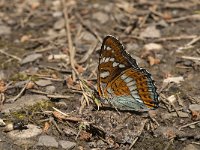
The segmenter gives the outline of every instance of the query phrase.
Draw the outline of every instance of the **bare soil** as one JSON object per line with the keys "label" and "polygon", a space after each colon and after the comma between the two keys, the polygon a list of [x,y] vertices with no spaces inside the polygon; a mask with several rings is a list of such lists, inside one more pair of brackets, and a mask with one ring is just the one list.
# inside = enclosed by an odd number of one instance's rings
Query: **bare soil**
{"label": "bare soil", "polygon": [[[69,140],[77,143],[75,149],[140,149],[173,150],[182,149],[190,144],[200,150],[200,114],[194,114],[190,107],[193,104],[200,106],[200,4],[198,0],[181,1],[171,0],[155,0],[149,1],[145,0],[133,1],[91,1],[85,0],[81,1],[69,0],[71,1],[58,0],[52,1],[38,0],[34,1],[28,0],[1,0],[0,5],[0,79],[0,116],[6,123],[13,122],[19,119],[23,116],[23,121],[39,126],[44,130],[44,134],[54,136],[58,140]],[[108,34],[117,37],[124,45],[126,49],[137,61],[140,66],[146,69],[151,73],[160,94],[159,101],[160,101],[159,108],[148,113],[126,112],[118,112],[116,109],[108,107],[102,107],[98,110],[97,106],[92,99],[88,97],[89,103],[83,94],[84,92],[80,85],[80,78],[83,79],[93,86],[96,87],[97,78],[98,52],[100,48],[102,40]],[[49,97],[49,101],[44,104],[37,104],[33,106],[25,106],[21,110],[4,113],[5,105],[10,102],[9,99],[15,97],[21,91],[24,86],[23,81],[32,81],[30,87],[26,89],[19,97],[29,94],[43,94],[38,92],[46,92],[46,86],[41,86],[35,83],[42,79],[51,80],[51,85],[56,88],[51,95],[58,95],[67,96],[67,98]],[[40,147],[30,144],[19,145],[4,132],[4,127],[0,127],[0,149],[55,149],[47,147]],[[149,47],[149,43],[159,44],[162,48],[147,50],[145,46]],[[65,117],[58,115],[52,106],[67,114]],[[42,57],[31,60],[36,54],[41,54]],[[163,82],[170,78],[174,78],[175,82]],[[25,64],[23,62],[27,56],[32,56]],[[53,117],[55,124],[48,121],[49,117]],[[17,106],[18,98],[12,104]],[[75,64],[76,74],[72,68]],[[32,139],[37,143],[38,137]],[[179,77],[181,81],[173,77]],[[19,87],[17,83],[23,84]],[[1,89],[6,86],[5,90]],[[48,111],[52,113],[45,113]]]}

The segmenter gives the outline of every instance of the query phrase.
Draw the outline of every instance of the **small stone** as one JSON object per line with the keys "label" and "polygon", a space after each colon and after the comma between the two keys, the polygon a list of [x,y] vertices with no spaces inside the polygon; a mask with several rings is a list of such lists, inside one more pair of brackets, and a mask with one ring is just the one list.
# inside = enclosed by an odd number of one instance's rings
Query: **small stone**
{"label": "small stone", "polygon": [[13,139],[17,140],[18,139],[26,139],[30,138],[35,137],[42,133],[42,129],[41,128],[37,126],[32,124],[25,125],[27,126],[27,129],[23,130],[13,130],[8,133],[8,136]]}
{"label": "small stone", "polygon": [[83,32],[82,35],[82,40],[92,42],[96,39],[91,33],[87,32]]}
{"label": "small stone", "polygon": [[148,43],[150,44],[145,44],[144,46],[144,50],[149,51],[159,51],[164,47],[160,44],[154,43]]}
{"label": "small stone", "polygon": [[[50,99],[45,96],[46,95],[29,94],[31,95],[27,94],[16,100],[15,103],[5,103],[2,108],[2,111],[0,112],[5,113],[9,113],[11,111],[15,111],[19,110],[25,106],[31,106],[39,102],[46,101],[44,100],[48,100]],[[11,99],[10,101],[12,101]]]}
{"label": "small stone", "polygon": [[189,114],[181,111],[178,111],[178,113],[179,117],[184,118],[188,118],[189,116]]}
{"label": "small stone", "polygon": [[96,143],[94,142],[88,142],[88,144],[90,148],[94,148],[97,147]]}
{"label": "small stone", "polygon": [[189,107],[189,108],[191,111],[192,115],[192,119],[195,120],[199,120],[200,118],[200,105],[198,104],[191,104]]}
{"label": "small stone", "polygon": [[54,137],[45,135],[44,136],[40,136],[39,138],[39,142],[38,140],[37,146],[42,146],[51,147],[58,148],[58,143]]}
{"label": "small stone", "polygon": [[46,88],[46,92],[49,94],[53,94],[56,90],[56,87],[54,86],[47,86]]}
{"label": "small stone", "polygon": [[53,13],[53,17],[57,17],[55,18],[60,17],[64,14],[60,11],[57,11]]}
{"label": "small stone", "polygon": [[13,127],[13,123],[10,123],[6,125],[4,129],[4,132],[9,132],[13,130],[14,128]]}
{"label": "small stone", "polygon": [[64,101],[60,101],[60,102],[55,103],[56,106],[63,109],[67,109],[67,105]]}
{"label": "small stone", "polygon": [[163,27],[164,28],[169,26],[167,22],[164,20],[160,20],[157,24],[158,27]]}
{"label": "small stone", "polygon": [[32,62],[38,59],[42,58],[42,54],[33,54],[26,56],[23,60],[22,58],[21,65]]}
{"label": "small stone", "polygon": [[69,150],[73,149],[76,145],[76,143],[74,142],[67,141],[61,140],[60,142],[59,140],[59,145],[64,149]]}
{"label": "small stone", "polygon": [[195,129],[197,127],[194,125],[190,125],[188,126],[192,129]]}
{"label": "small stone", "polygon": [[4,127],[6,125],[4,121],[2,120],[4,119],[0,119],[0,127]]}
{"label": "small stone", "polygon": [[59,30],[63,28],[64,28],[65,24],[65,20],[63,19],[59,19],[56,23],[55,21],[54,28],[55,30]]}
{"label": "small stone", "polygon": [[188,144],[187,146],[182,149],[183,150],[198,150],[198,148],[197,148],[192,144]]}
{"label": "small stone", "polygon": [[1,25],[0,26],[0,35],[7,35],[11,33],[11,28],[9,26]]}
{"label": "small stone", "polygon": [[154,26],[151,26],[147,27],[144,31],[140,33],[140,37],[145,38],[160,38],[161,37],[160,30],[156,29],[156,27]]}
{"label": "small stone", "polygon": [[170,83],[174,82],[175,83],[180,84],[180,82],[184,81],[184,78],[181,76],[177,77],[169,77],[163,80],[163,83]]}
{"label": "small stone", "polygon": [[98,148],[99,146],[103,146],[105,144],[102,140],[98,140],[97,143]]}
{"label": "small stone", "polygon": [[184,132],[180,131],[174,127],[167,127],[161,126],[157,128],[154,132],[155,136],[162,136],[163,138],[170,139],[174,138],[179,135],[182,135],[183,133]]}
{"label": "small stone", "polygon": [[108,15],[104,13],[100,12],[95,12],[97,13],[94,13],[92,17],[98,21],[101,23],[99,24],[103,24],[106,23],[109,19]]}
{"label": "small stone", "polygon": [[164,120],[171,119],[173,116],[173,114],[171,113],[161,113],[161,118]]}
{"label": "small stone", "polygon": [[5,80],[7,77],[4,71],[2,70],[0,70],[0,80]]}
{"label": "small stone", "polygon": [[51,80],[44,80],[42,79],[34,82],[39,86],[44,87],[52,84]]}

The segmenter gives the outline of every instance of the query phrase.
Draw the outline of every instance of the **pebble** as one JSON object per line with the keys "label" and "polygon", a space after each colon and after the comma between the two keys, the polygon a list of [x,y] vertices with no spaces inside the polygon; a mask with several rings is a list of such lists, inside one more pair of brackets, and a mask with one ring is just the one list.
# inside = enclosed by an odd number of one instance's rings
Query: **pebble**
{"label": "pebble", "polygon": [[158,127],[154,132],[154,135],[158,137],[158,136],[162,136],[162,137],[167,139],[176,138],[174,137],[184,134],[182,133],[184,132],[180,131],[174,127],[169,127],[162,126]]}
{"label": "pebble", "polygon": [[191,111],[192,115],[192,119],[195,120],[199,120],[200,118],[200,105],[198,104],[191,104],[189,107],[189,108]]}
{"label": "pebble", "polygon": [[38,140],[37,146],[42,146],[51,147],[58,148],[58,143],[54,137],[46,135],[41,136],[39,138],[39,142]]}
{"label": "pebble", "polygon": [[53,13],[53,17],[57,17],[55,18],[60,17],[64,14],[60,11],[57,11]]}
{"label": "pebble", "polygon": [[4,71],[2,70],[0,70],[0,80],[5,80],[7,77]]}
{"label": "pebble", "polygon": [[196,148],[193,144],[189,144],[182,149],[183,150],[198,150],[198,148]]}
{"label": "pebble", "polygon": [[0,26],[0,35],[7,35],[11,33],[11,28],[9,26],[1,25]]}
{"label": "pebble", "polygon": [[67,104],[63,101],[61,101],[54,104],[59,108],[66,109],[67,109]]}
{"label": "pebble", "polygon": [[5,103],[2,108],[2,111],[0,112],[5,113],[9,113],[11,111],[15,111],[19,110],[25,106],[25,105],[27,106],[31,106],[39,102],[41,102],[45,100],[49,100],[50,99],[45,96],[46,95],[33,94],[27,94],[23,96],[18,99],[13,103]]}
{"label": "pebble", "polygon": [[[173,113],[162,113],[161,115],[164,120],[169,119],[171,119],[173,117],[178,117],[176,112],[171,112]],[[181,111],[178,111],[179,117],[184,118],[188,118],[189,116],[189,114]]]}
{"label": "pebble", "polygon": [[46,88],[46,92],[49,94],[53,94],[56,90],[56,87],[54,86],[47,86]]}
{"label": "pebble", "polygon": [[103,146],[105,144],[102,140],[98,140],[97,143],[98,148],[99,146]]}
{"label": "pebble", "polygon": [[22,58],[21,65],[25,65],[24,64],[32,62],[43,57],[42,54],[33,54],[26,56],[23,60]]}
{"label": "pebble", "polygon": [[97,13],[94,13],[92,17],[98,21],[101,23],[99,24],[103,24],[106,23],[109,19],[108,15],[104,13],[100,12],[95,12]]}
{"label": "pebble", "polygon": [[151,50],[155,51],[159,51],[164,47],[160,44],[154,43],[149,43],[144,45],[144,50],[149,51],[153,51]]}
{"label": "pebble", "polygon": [[91,33],[87,32],[83,32],[82,34],[82,38],[81,39],[85,41],[93,42],[95,39],[95,38]]}
{"label": "pebble", "polygon": [[98,147],[97,146],[95,142],[94,142],[89,142],[88,144],[90,148]]}
{"label": "pebble", "polygon": [[189,114],[181,111],[178,111],[179,117],[184,118],[188,118],[189,116]]}
{"label": "pebble", "polygon": [[60,146],[64,149],[68,150],[72,149],[77,145],[75,144],[77,143],[68,141],[60,140],[59,143]]}
{"label": "pebble", "polygon": [[15,140],[22,139],[27,139],[38,136],[38,135],[42,133],[42,129],[41,128],[37,126],[32,124],[25,125],[27,126],[27,129],[23,130],[13,130],[9,132],[8,131],[8,136],[13,139]]}
{"label": "pebble", "polygon": [[192,129],[195,129],[196,126],[194,125],[190,125],[188,126]]}
{"label": "pebble", "polygon": [[4,127],[6,125],[4,121],[2,121],[4,120],[0,118],[0,127]]}
{"label": "pebble", "polygon": [[60,30],[60,29],[64,28],[65,24],[65,20],[62,18],[63,19],[58,19],[60,20],[56,21],[53,28],[56,30]]}
{"label": "pebble", "polygon": [[147,27],[144,31],[140,33],[140,37],[145,38],[160,38],[161,36],[160,30],[156,29],[156,27],[154,26],[151,26]]}
{"label": "pebble", "polygon": [[52,84],[51,80],[44,80],[42,79],[34,82],[39,86],[44,87]]}

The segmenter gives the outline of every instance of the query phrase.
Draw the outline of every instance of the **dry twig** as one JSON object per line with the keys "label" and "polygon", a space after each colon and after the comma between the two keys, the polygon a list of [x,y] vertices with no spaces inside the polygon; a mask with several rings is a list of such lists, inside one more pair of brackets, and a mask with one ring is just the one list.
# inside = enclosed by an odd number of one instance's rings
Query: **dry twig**
{"label": "dry twig", "polygon": [[171,41],[182,40],[193,39],[197,37],[196,35],[184,35],[180,36],[168,37],[166,37],[157,39],[153,42],[160,42]]}
{"label": "dry twig", "polygon": [[189,123],[178,128],[178,130],[182,130],[181,129],[189,126],[192,125],[199,123],[200,123],[200,119],[199,121],[194,121],[196,122]]}
{"label": "dry twig", "polygon": [[89,57],[93,52],[96,48],[98,44],[97,40],[86,53],[79,62],[79,63],[83,63],[87,61]]}
{"label": "dry twig", "polygon": [[17,100],[21,95],[22,97],[23,92],[25,91],[28,84],[29,84],[30,78],[28,81],[18,94],[13,98],[8,100],[9,102],[13,102]]}
{"label": "dry twig", "polygon": [[16,60],[18,61],[22,61],[20,60],[22,59],[14,55],[8,53],[1,49],[0,48],[0,53],[1,53]]}
{"label": "dry twig", "polygon": [[76,79],[75,73],[76,74],[78,75],[78,73],[75,67],[75,63],[76,63],[74,58],[75,56],[75,49],[72,42],[70,27],[69,22],[68,12],[68,8],[66,4],[65,0],[60,1],[62,2],[63,8],[63,12],[65,21],[65,25],[67,37],[69,47],[70,59],[70,63],[73,70],[72,73],[72,78],[74,82]]}

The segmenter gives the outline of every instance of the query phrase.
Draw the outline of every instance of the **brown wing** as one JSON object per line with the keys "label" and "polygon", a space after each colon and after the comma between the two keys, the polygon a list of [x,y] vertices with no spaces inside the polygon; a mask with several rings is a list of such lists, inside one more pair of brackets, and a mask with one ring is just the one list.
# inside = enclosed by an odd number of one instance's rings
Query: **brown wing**
{"label": "brown wing", "polygon": [[[111,36],[108,36],[104,38],[101,49],[100,54],[98,70],[98,91],[100,96],[107,99],[110,98],[124,96],[132,96],[133,100],[133,101],[137,101],[139,103],[144,104],[151,108],[157,106],[158,102],[158,95],[156,92],[156,88],[150,74],[145,69],[139,68],[139,67],[134,59],[125,51],[123,46],[115,37]],[[136,105],[135,103],[133,107],[137,106]]]}
{"label": "brown wing", "polygon": [[130,57],[132,56],[127,55],[127,54],[124,49],[123,45],[119,42],[119,40],[114,37],[109,35],[110,36],[106,36],[103,41],[100,52],[99,64],[98,69],[98,91],[101,97],[105,97],[106,98],[104,94],[103,96],[103,91],[109,82],[116,78],[116,77],[120,75],[121,72],[133,66],[132,65],[124,56],[124,54],[126,55],[132,59],[132,63],[134,64],[135,68],[139,68],[137,65],[135,60]]}

